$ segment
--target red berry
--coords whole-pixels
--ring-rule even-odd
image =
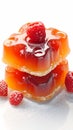
[[[45,27],[43,23],[41,22],[33,22],[35,23],[30,23],[30,24],[27,29],[27,37],[29,38],[29,42],[34,43],[41,43],[45,42],[46,32],[45,31]]]
[[[23,94],[21,92],[17,91],[13,91],[10,95],[9,97],[9,101],[11,105],[15,105],[15,106],[20,104],[23,98]]]
[[[0,96],[7,96],[8,94],[8,87],[7,83],[3,80],[1,80],[0,83]]]
[[[66,88],[68,92],[73,92],[73,72],[69,71],[66,76],[65,81]]]

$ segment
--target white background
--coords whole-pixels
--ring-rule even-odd
[[[2,56],[2,52],[3,42],[9,35],[15,32],[17,32],[21,25],[22,25],[27,22],[36,21],[42,21],[45,25],[47,27],[54,27],[67,33],[69,38],[69,43],[71,50],[71,52],[69,56],[68,55],[69,65],[70,70],[73,70],[73,44],[73,3],[72,5],[73,1],[71,0],[0,0],[0,52],[0,60],[1,58]],[[0,99],[0,129],[5,130],[51,130],[73,130],[73,102],[71,97],[72,96],[68,97],[69,95],[63,92],[52,101],[48,103],[44,104],[39,104],[29,101],[25,99],[22,105],[16,108],[11,106],[10,105],[7,99]],[[2,64],[1,60],[0,61],[0,78],[3,78],[4,74],[3,70],[4,68],[3,64]]]

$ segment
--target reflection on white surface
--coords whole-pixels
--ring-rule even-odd
[[[59,128],[61,128],[64,124],[65,123],[68,116],[69,111],[69,107],[67,103],[66,104],[65,95],[63,92],[60,94],[51,101],[46,103],[39,104],[35,102],[30,101],[26,99],[24,99],[23,103],[18,107],[12,107],[9,103],[8,101],[2,101],[4,109],[3,112],[3,119],[6,130],[23,130],[24,127],[27,130],[29,130],[31,127],[31,130],[42,130],[40,129],[45,130],[45,129],[48,130],[50,127],[50,130],[59,130]],[[0,102],[1,104],[1,100]]]

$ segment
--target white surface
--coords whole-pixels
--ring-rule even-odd
[[[0,52],[3,52],[2,51],[2,48],[3,42],[9,35],[15,32],[19,29],[21,25],[27,22],[34,21],[41,21],[45,23],[46,27],[54,27],[66,32],[68,34],[69,38],[69,42],[71,50],[71,52],[69,56],[68,57],[70,70],[73,70],[73,24],[73,17],[72,15],[73,11],[73,7],[72,0],[35,0],[0,0]],[[7,99],[4,99],[0,98],[0,129],[3,130],[73,130],[73,97],[70,96],[64,92],[61,93],[51,101],[44,104],[40,104],[24,99],[23,103],[18,107],[12,107],[9,103]],[[1,53],[0,54],[0,79],[4,78],[4,67],[2,63],[1,62],[1,57],[2,57]]]

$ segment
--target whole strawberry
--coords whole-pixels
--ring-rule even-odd
[[[8,87],[7,83],[3,80],[1,80],[0,83],[0,96],[7,96],[8,94]]]
[[[41,43],[45,42],[46,32],[45,31],[45,27],[43,23],[41,22],[32,22],[34,23],[30,23],[27,28],[27,36],[29,37],[29,41],[32,43]]]
[[[65,84],[67,91],[73,93],[73,72],[71,71],[69,71],[66,76],[65,80]]]
[[[21,92],[17,91],[13,91],[13,93],[12,91],[9,97],[9,101],[11,105],[15,105],[15,106],[20,104],[23,98],[23,94]]]

